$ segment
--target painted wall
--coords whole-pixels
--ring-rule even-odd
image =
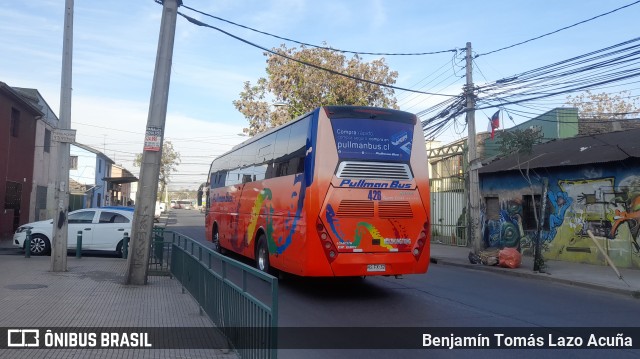
[[[532,175],[535,194],[540,195],[542,191],[542,176],[549,178],[549,187],[547,196],[548,206],[544,219],[549,227],[541,233],[543,253],[545,258],[595,264],[606,264],[605,259],[587,234],[587,230],[591,230],[598,238],[599,242],[617,266],[624,267],[640,268],[640,160],[635,159],[596,165],[563,167],[545,169]],[[488,219],[486,203],[483,209],[484,221],[484,236],[486,245],[507,246],[519,246],[524,254],[532,253],[531,249],[537,232],[522,230],[530,224],[523,223],[522,214],[523,197],[531,193],[523,177],[516,171],[506,172],[480,174],[482,198],[498,197],[500,205],[500,218]]]

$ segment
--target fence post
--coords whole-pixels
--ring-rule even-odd
[[[127,259],[128,257],[129,242],[130,238],[129,237],[128,232],[124,232],[123,242],[122,251],[122,258]]]
[[[77,233],[77,237],[76,254],[76,258],[81,258],[82,242],[82,231],[78,231]]]
[[[27,229],[25,241],[25,258],[30,258],[31,254],[31,230],[29,229]]]

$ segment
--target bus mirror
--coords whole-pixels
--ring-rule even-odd
[[[202,190],[198,190],[197,193],[197,206],[202,206],[202,198],[203,192]]]

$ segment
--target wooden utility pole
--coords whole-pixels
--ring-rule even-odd
[[[136,199],[128,260],[128,266],[125,284],[140,285],[146,284],[150,246],[153,233],[153,226],[162,152],[171,70],[178,6],[182,5],[180,0],[163,0],[163,9],[158,46],[145,139],[140,170],[139,188]]]
[[[468,227],[467,231],[469,240],[472,244],[475,253],[478,253],[482,248],[482,240],[480,230],[480,196],[478,170],[481,165],[477,155],[476,133],[475,126],[475,98],[472,74],[472,56],[471,43],[467,41],[466,48],[466,84],[465,91],[467,110],[466,118],[467,118],[468,133],[467,144],[468,142],[469,183],[468,212],[467,210],[468,220]]]
[[[54,188],[55,190],[56,213],[53,220],[53,227],[51,249],[51,272],[67,272],[68,211],[69,201],[69,188],[70,142],[75,141],[75,131],[70,130],[71,118],[72,65],[73,35],[73,20],[74,0],[66,0],[63,38],[63,50],[61,80],[61,94],[58,129],[54,130],[52,141],[58,146],[57,153],[59,167]]]

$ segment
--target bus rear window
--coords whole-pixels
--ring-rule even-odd
[[[405,162],[410,160],[414,126],[408,123],[385,120],[377,120],[357,118],[332,118],[331,120],[337,148],[340,159]]]

